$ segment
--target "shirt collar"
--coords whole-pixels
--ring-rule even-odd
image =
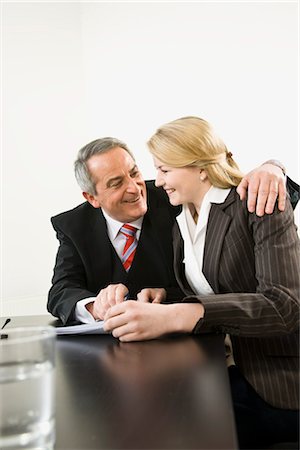
[[[199,232],[206,227],[211,206],[212,203],[216,203],[218,204],[223,203],[229,194],[232,188],[224,189],[211,186],[209,190],[208,190],[203,198],[197,225],[195,223],[187,204],[184,204],[181,214],[176,218],[180,228],[184,229],[184,226],[189,231],[190,235],[193,240],[197,238]]]
[[[203,203],[215,203],[219,204],[224,202],[228,195],[231,190],[231,188],[224,189],[213,186],[212,185],[205,195],[203,201]]]
[[[229,194],[231,190],[231,188],[224,189],[213,186],[211,186],[204,196],[202,201],[201,210],[204,210],[206,209],[207,205],[214,203],[218,204],[223,203]],[[184,213],[189,216],[192,217],[187,204],[183,204],[183,210],[180,215],[184,215]]]
[[[124,223],[116,220],[111,217],[107,214],[107,212],[102,209],[102,212],[106,221],[107,225],[107,230],[110,240],[112,241],[115,239]],[[143,217],[140,218],[135,221],[129,223],[131,224],[131,225],[135,227],[140,231],[142,227]]]

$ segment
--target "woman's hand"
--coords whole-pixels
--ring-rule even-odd
[[[181,303],[165,305],[141,302],[129,300],[113,306],[107,312],[105,316],[104,330],[112,333],[114,337],[118,338],[123,342],[146,340],[157,338],[166,334],[181,332],[190,333],[198,321],[204,314],[204,306],[200,303]]]

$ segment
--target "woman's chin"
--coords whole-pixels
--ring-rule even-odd
[[[182,203],[175,199],[176,198],[170,198],[169,196],[169,201],[172,206],[178,206],[182,204]]]

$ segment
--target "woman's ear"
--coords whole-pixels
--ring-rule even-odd
[[[200,181],[203,182],[207,179],[207,174],[205,170],[204,169],[200,169]]]
[[[86,200],[95,208],[100,208],[101,206],[99,201],[92,195],[86,192],[82,192],[83,195]]]

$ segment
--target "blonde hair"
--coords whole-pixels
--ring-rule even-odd
[[[227,188],[238,185],[241,180],[243,175],[238,166],[233,159],[222,140],[217,136],[209,123],[202,119],[197,117],[184,117],[161,126],[149,140],[147,143],[150,153],[166,165],[174,167],[178,167],[195,166],[205,170],[211,185],[221,188]]]

